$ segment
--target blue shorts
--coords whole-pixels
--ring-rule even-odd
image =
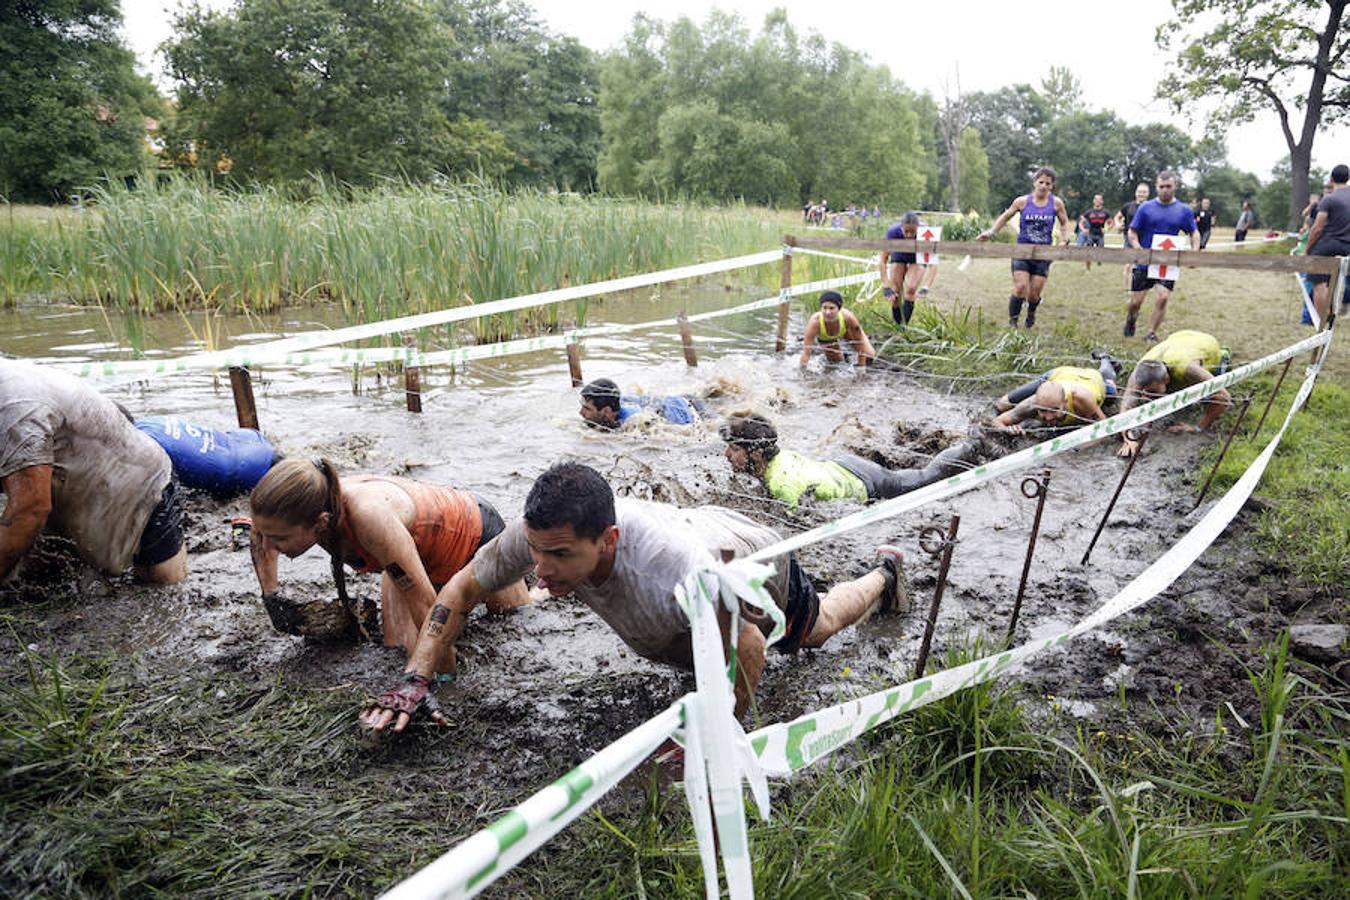
[[[916,254],[912,253],[905,253],[897,251],[893,251],[890,255],[890,262],[894,264],[914,264],[916,261]]]
[[[1033,276],[1038,276],[1043,278],[1047,278],[1051,265],[1051,261],[1044,260],[1013,259],[1011,262],[1011,269],[1013,272],[1022,271],[1026,272]]]

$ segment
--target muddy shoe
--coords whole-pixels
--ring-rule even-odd
[[[892,545],[882,545],[877,548],[878,555],[881,559],[881,569],[886,579],[880,599],[878,611],[884,613],[906,613],[910,608],[910,601],[907,580],[903,567],[903,555],[900,549]]]
[[[1150,330],[1145,336],[1145,341],[1149,343],[1155,343],[1159,341],[1159,338],[1156,332]]]
[[[1123,329],[1123,337],[1134,337],[1136,330],[1136,315],[1130,314],[1126,317]]]
[[[1123,363],[1119,360],[1113,357],[1107,349],[1103,348],[1096,348],[1091,351],[1090,356],[1093,361],[1100,363],[1104,361],[1108,362],[1118,378],[1123,373]]]

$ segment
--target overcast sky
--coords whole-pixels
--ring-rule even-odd
[[[887,66],[908,85],[939,97],[958,74],[963,91],[982,91],[1022,82],[1038,85],[1052,65],[1068,66],[1079,78],[1088,107],[1110,109],[1131,124],[1168,120],[1198,137],[1205,123],[1173,116],[1164,102],[1153,99],[1154,85],[1169,67],[1169,59],[1154,47],[1154,29],[1172,16],[1170,0],[1140,0],[1055,6],[951,0],[930,5],[893,3],[889,14],[878,13],[878,4],[853,0],[799,4],[770,0],[679,0],[661,3],[650,0],[535,0],[531,4],[549,26],[600,52],[618,45],[637,11],[667,20],[683,15],[701,21],[713,6],[737,13],[754,32],[772,7],[787,6],[790,22],[801,33],[816,29],[828,40],[843,43]],[[161,61],[153,56],[157,45],[171,36],[172,17],[183,4],[178,0],[123,0],[126,36],[145,70],[163,84]],[[1229,132],[1227,143],[1229,163],[1267,179],[1272,165],[1288,153],[1274,112]],[[1327,168],[1350,157],[1350,128],[1342,127],[1319,134],[1314,149],[1314,164]],[[211,7],[228,7],[228,0],[205,0]]]

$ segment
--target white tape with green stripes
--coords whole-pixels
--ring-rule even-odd
[[[968,686],[998,678],[1036,654],[1088,632],[1146,603],[1169,586],[1197,559],[1227,527],[1251,495],[1293,417],[1306,401],[1318,373],[1316,367],[1310,369],[1279,431],[1233,487],[1174,546],[1087,618],[1061,633],[922,678],[799,717],[792,722],[775,724],[752,733],[749,738],[766,774],[783,776],[801,769],[882,724],[910,710],[958,692]]]
[[[635,768],[682,725],[689,697],[685,697],[657,716],[615,741],[550,785],[384,894],[392,900],[429,900],[433,898],[470,897],[478,893],[565,827]]]

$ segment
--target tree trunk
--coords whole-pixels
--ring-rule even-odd
[[[952,212],[961,212],[960,193],[960,141],[959,137],[954,141],[947,139],[948,163],[950,186],[950,208]]]
[[[1291,149],[1291,190],[1288,231],[1298,231],[1302,228],[1301,214],[1309,199],[1309,173],[1311,161],[1311,147],[1300,145]]]
[[[1295,144],[1286,127],[1286,139],[1291,155],[1290,228],[1296,231],[1301,225],[1300,216],[1309,199],[1308,179],[1314,139],[1321,122],[1325,85],[1331,66],[1331,50],[1338,33],[1338,26],[1348,0],[1329,0],[1327,24],[1318,36],[1318,44],[1313,74],[1305,104],[1305,111],[1300,139]]]

